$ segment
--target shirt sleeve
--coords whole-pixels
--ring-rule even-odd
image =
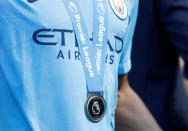
[[[124,45],[122,53],[120,59],[119,67],[118,72],[119,75],[123,74],[127,74],[130,71],[131,67],[131,54],[132,44],[132,40],[133,36],[136,23],[138,11],[138,2],[139,4],[138,0],[132,0],[134,1],[132,5],[133,5],[132,8],[129,18],[129,24],[127,28],[126,34],[125,34],[123,39]]]

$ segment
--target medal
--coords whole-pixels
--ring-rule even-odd
[[[64,0],[64,3],[67,10],[71,19],[74,30],[78,43],[79,50],[83,68],[86,80],[86,87],[88,91],[88,97],[85,104],[85,113],[87,117],[87,118],[93,122],[99,122],[104,117],[106,110],[106,104],[102,94],[101,96],[100,93],[103,92],[103,83],[105,63],[105,58],[107,45],[108,27],[108,20],[107,1],[105,0],[93,0],[93,33],[93,44],[90,42],[89,37],[88,30],[86,25],[80,8],[78,2],[77,4],[77,0]]]
[[[99,94],[94,94],[96,93],[90,95],[90,97],[89,95],[85,104],[85,112],[87,116],[90,120],[94,122],[98,122],[104,117],[106,110],[106,104],[104,98]]]

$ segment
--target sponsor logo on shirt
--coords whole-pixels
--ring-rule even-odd
[[[55,46],[66,47],[71,48],[67,50],[62,49],[58,50],[57,54],[56,55],[56,59],[61,60],[80,60],[80,54],[78,50],[78,45],[77,41],[76,36],[73,30],[65,29],[52,29],[48,28],[50,29],[39,29],[34,32],[32,36],[34,42],[39,45],[44,46]],[[108,50],[111,51],[106,54],[106,63],[111,64],[113,64],[115,59],[115,55],[121,53],[123,48],[123,39],[120,37],[116,35],[114,35],[114,40],[113,42],[107,41]],[[71,40],[74,42],[72,43],[66,43],[67,35],[74,35],[75,39],[76,40]],[[58,37],[59,41],[55,41],[58,39],[54,39]],[[90,41],[93,41],[93,38],[90,38]],[[73,47],[72,47],[68,44],[73,44]]]

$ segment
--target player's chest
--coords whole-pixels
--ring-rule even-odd
[[[13,3],[12,0],[8,0],[7,4],[8,10],[3,12],[5,12],[7,16],[13,16],[15,22],[18,22],[23,24],[28,23],[32,23],[34,24],[29,26],[31,26],[35,25],[47,28],[56,28],[73,29],[72,23],[69,14],[68,14],[64,3],[63,0],[15,0]],[[129,3],[128,1],[120,0],[106,0],[107,5],[108,19],[109,25],[108,23],[109,32],[119,35],[124,35],[129,22],[129,16],[131,8],[129,7]],[[93,1],[89,0],[77,0],[82,13],[88,30],[88,33],[91,35],[93,31],[93,13],[95,10],[93,10]],[[125,16],[122,20],[121,16]],[[100,7],[95,9],[99,9],[100,11]]]
[[[9,25],[17,25],[15,26],[10,26],[19,29],[20,25],[24,28],[19,31],[24,34],[28,34],[29,38],[32,38],[34,43],[33,45],[45,46],[54,45],[52,46],[58,45],[62,48],[66,47],[68,48],[79,47],[75,39],[75,35],[72,23],[69,15],[64,4],[63,0],[38,0],[34,2],[28,2],[28,0],[17,0],[13,1],[11,0],[7,0],[6,5],[7,3],[7,8],[4,8],[3,12],[6,19],[0,21],[4,21]],[[130,3],[125,1],[122,3],[121,0],[106,0],[107,4],[108,18],[108,49],[111,54],[117,54],[117,55],[121,54],[125,41],[122,40],[126,34],[126,30],[128,26],[129,20],[129,16],[131,8],[127,5]],[[77,0],[80,8],[89,34],[90,40],[92,40],[93,26],[93,2],[90,0]],[[127,12],[127,13],[124,19],[120,18],[121,14],[120,10],[125,11],[125,7]],[[9,18],[9,21],[5,20]],[[121,4],[126,4],[124,6]]]

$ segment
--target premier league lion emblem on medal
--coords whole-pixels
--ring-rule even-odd
[[[124,0],[109,0],[111,6],[114,12],[119,18],[124,20],[125,19],[126,19],[128,13],[127,12],[127,8],[125,3]]]
[[[98,122],[104,117],[106,110],[106,108],[105,99],[103,98],[104,97],[98,94],[93,94],[89,96],[86,102],[85,107],[85,111],[86,115],[89,119],[90,120],[94,122]]]

